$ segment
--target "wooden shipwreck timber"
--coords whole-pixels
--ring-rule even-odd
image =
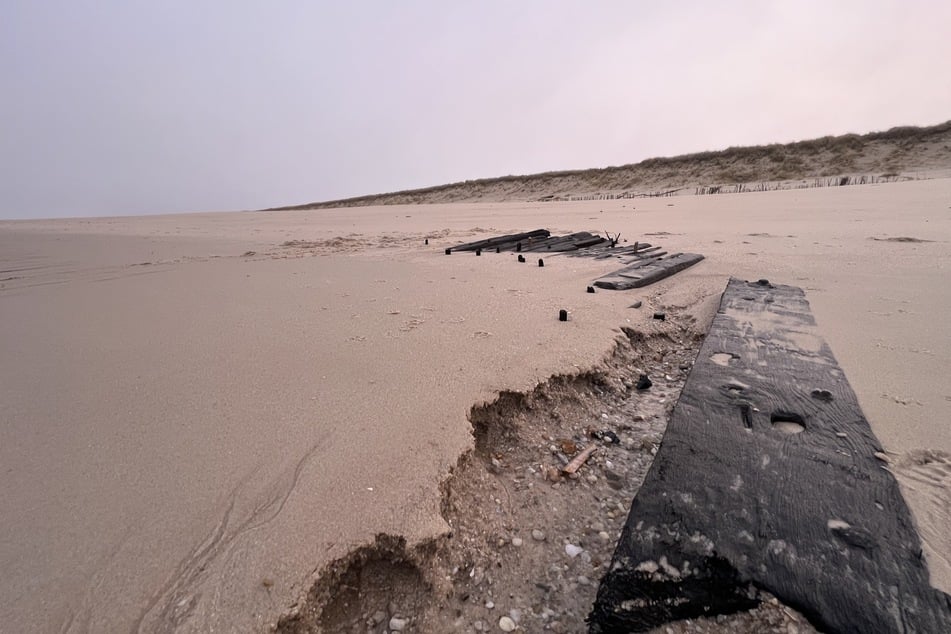
[[[801,612],[821,631],[859,633],[951,632],[951,597],[931,587],[918,533],[894,476],[887,470],[882,449],[871,429],[844,374],[819,332],[800,288],[732,279],[676,406],[657,455],[633,503],[608,573],[603,577],[590,621],[591,633],[644,631],[674,620],[739,611],[756,605],[756,589],[767,591]]]
[[[951,632],[951,597],[931,587],[919,534],[883,450],[861,410],[855,394],[817,328],[803,291],[796,287],[730,279],[711,327],[674,408],[658,454],[633,502],[608,572],[600,582],[597,598],[587,621],[593,634],[647,631],[672,621],[730,613],[755,607],[763,590],[803,614],[821,631],[843,633]],[[557,252],[568,256],[617,259],[623,267],[594,281],[588,289],[624,290],[646,286],[701,262],[702,254],[669,253],[648,243],[620,244],[617,236],[604,237],[585,232],[554,236],[544,229],[459,245],[446,251]]]
[[[702,261],[703,255],[688,253],[677,253],[670,255],[659,246],[638,242],[628,246],[619,246],[619,235],[606,237],[583,231],[555,237],[548,230],[539,229],[528,232],[499,236],[462,244],[446,249],[446,254],[450,256],[454,252],[475,252],[478,256],[483,252],[506,252],[559,253],[573,256],[600,259],[617,258],[625,264],[624,268],[594,281],[594,286],[610,290],[624,290],[642,287],[661,280]]]

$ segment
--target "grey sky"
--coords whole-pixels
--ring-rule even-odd
[[[395,190],[474,178],[622,164],[654,156],[917,124],[934,124],[951,118],[951,3],[863,1],[716,2],[344,2],[209,0],[40,1],[6,0],[0,8],[0,218],[127,214],[255,208]]]

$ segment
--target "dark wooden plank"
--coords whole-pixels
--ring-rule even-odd
[[[578,232],[563,236],[553,236],[548,239],[533,243],[527,247],[523,247],[523,250],[536,251],[567,251],[576,250],[583,247],[579,246],[585,244],[589,246],[605,240],[599,236],[595,236],[588,232]]]
[[[647,252],[651,249],[651,244],[644,242],[631,244],[624,246],[620,246],[610,247],[610,242],[604,239],[603,242],[586,248],[582,251],[567,254],[576,257],[584,257],[589,256],[598,259],[606,259],[612,257],[638,255]],[[662,248],[658,246],[652,248],[655,250]]]
[[[638,247],[632,253],[637,256],[641,256],[655,252],[659,251],[664,247],[660,246],[652,246],[647,243],[640,245],[635,245]]]
[[[642,287],[659,281],[691,266],[702,260],[703,256],[699,254],[681,253],[665,257],[657,257],[644,261],[636,261],[628,266],[596,280],[593,285],[603,288],[613,290],[625,290]]]
[[[494,248],[498,244],[532,238],[547,237],[550,235],[550,231],[543,229],[538,229],[532,231],[521,233],[498,236],[476,241],[457,245],[451,248],[454,251],[473,251],[477,249],[483,249]]]
[[[588,234],[590,237],[585,238],[573,241],[577,249],[583,249],[608,242],[608,240],[601,236]]]
[[[522,238],[516,239],[494,244],[492,248],[498,248],[502,251],[517,251],[517,245],[521,244],[523,249],[533,244],[549,239],[549,236],[540,235],[536,237]]]
[[[804,614],[821,631],[850,633],[951,632],[951,597],[931,587],[919,537],[896,481],[875,454],[882,451],[845,376],[818,331],[803,292],[799,288],[733,280],[729,282],[717,314],[673,413],[661,447],[633,504],[608,573],[603,578],[589,623],[595,633],[642,631],[672,620],[734,611],[752,606],[750,587],[765,589]]]
[[[600,249],[594,253],[595,259],[607,259],[613,257],[621,257],[632,256],[639,257],[650,252],[659,250],[663,247],[658,246],[653,247],[648,243],[641,243],[629,246],[611,248],[605,247]]]
[[[668,251],[662,251],[663,247],[659,246],[645,248],[639,248],[636,250],[628,250],[628,248],[618,249],[607,249],[607,252],[599,252],[595,259],[606,259],[612,257],[624,257],[633,256],[628,262],[635,262],[643,258],[653,255],[666,254]]]

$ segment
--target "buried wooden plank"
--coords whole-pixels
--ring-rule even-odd
[[[542,229],[538,229],[532,231],[521,233],[498,236],[458,245],[451,247],[451,251],[473,251],[477,249],[484,249],[493,248],[499,244],[511,242],[515,242],[519,240],[534,238],[547,238],[550,234],[549,230]]]
[[[602,237],[594,235],[588,232],[577,232],[563,236],[553,236],[546,240],[536,242],[522,250],[539,251],[571,251],[586,247],[606,241]]]
[[[818,331],[803,292],[799,288],[731,279],[706,339],[674,409],[662,445],[634,501],[608,573],[603,577],[589,622],[595,633],[643,631],[673,620],[730,612],[754,606],[753,587],[763,589],[804,614],[816,627],[829,632],[951,632],[951,597],[932,588],[914,523],[895,480],[875,454],[882,451],[847,380]]]
[[[691,266],[702,260],[703,256],[699,254],[679,253],[666,257],[657,257],[644,261],[637,261],[628,266],[596,280],[593,285],[603,288],[614,290],[624,290],[642,287],[659,281]]]
[[[606,246],[597,252],[594,259],[607,259],[613,257],[625,257],[630,256],[641,257],[647,254],[661,250],[663,248],[659,246],[652,247],[649,243],[636,243],[632,246],[611,248]]]
[[[539,236],[535,237],[521,238],[513,240],[508,240],[504,242],[494,244],[492,248],[497,248],[501,251],[510,251],[525,250],[532,245],[549,239],[549,236]]]
[[[574,253],[568,254],[574,256],[589,256],[597,258],[605,258],[614,256],[629,255],[633,255],[643,253],[651,246],[649,243],[640,243],[636,242],[627,246],[616,245],[612,247],[609,240],[593,234],[593,237],[602,238],[598,243],[586,248],[589,250],[579,253]]]

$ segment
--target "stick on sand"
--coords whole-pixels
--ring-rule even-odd
[[[569,474],[575,473],[598,448],[595,444],[590,445],[575,457],[563,468],[563,472]]]

